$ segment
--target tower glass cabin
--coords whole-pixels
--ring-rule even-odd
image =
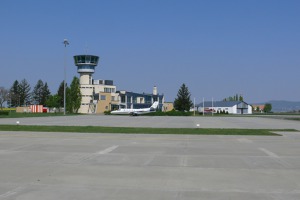
[[[95,68],[98,64],[99,58],[98,56],[90,55],[75,55],[74,58],[75,65],[77,66],[77,71],[80,75],[80,89],[82,96],[81,106],[79,110],[79,113],[88,113],[91,109],[91,107],[93,103],[93,98],[94,90],[92,82],[92,75],[95,71]]]

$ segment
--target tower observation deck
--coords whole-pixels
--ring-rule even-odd
[[[76,55],[75,57],[74,55],[74,60],[76,67],[77,65],[78,73],[93,73],[95,72],[95,68],[98,64],[99,57],[98,56],[90,55]]]
[[[98,56],[90,55],[75,55],[74,58],[75,65],[77,66],[77,71],[80,75],[80,84],[82,85],[91,84],[92,79],[91,75],[95,72],[95,68],[98,64],[99,57]]]

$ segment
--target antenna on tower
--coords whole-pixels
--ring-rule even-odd
[[[85,49],[84,50],[87,55],[88,53],[88,46],[86,42],[85,47]]]

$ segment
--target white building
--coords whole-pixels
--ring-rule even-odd
[[[197,104],[198,112],[207,113],[207,112],[220,113],[225,111],[227,113],[228,111],[228,114],[252,114],[252,106],[243,101],[206,101],[203,103]]]

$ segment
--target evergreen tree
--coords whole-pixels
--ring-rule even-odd
[[[46,102],[49,97],[50,97],[51,93],[48,86],[47,81],[44,85],[43,90],[41,105],[46,105]]]
[[[244,100],[242,95],[239,96],[239,101],[244,101]]]
[[[42,80],[38,80],[38,81],[33,90],[32,97],[33,102],[31,103],[38,105],[42,105],[43,94],[44,84]]]
[[[238,99],[238,94],[236,94],[234,100],[234,101],[238,101],[239,97]]]
[[[178,92],[177,97],[174,102],[174,107],[176,110],[183,111],[189,111],[193,104],[190,98],[191,95],[188,89],[189,88],[183,83]]]
[[[29,98],[31,98],[31,94],[30,92],[31,88],[29,84],[26,79],[24,79],[20,82],[19,87],[19,93],[20,103],[21,107],[23,104],[24,106],[30,104],[31,99]]]
[[[57,93],[57,94],[60,98],[59,97],[60,101],[59,99],[60,105],[59,107],[64,107],[64,82],[63,80],[59,86]],[[67,89],[67,85],[66,83],[66,87]]]
[[[80,90],[80,86],[79,79],[76,77],[74,77],[70,86],[70,88],[68,88],[67,93],[68,94],[66,99],[67,101],[67,111],[70,113],[77,113],[80,107],[81,103],[82,96]]]
[[[47,83],[44,84],[42,80],[38,80],[38,81],[33,90],[32,95],[32,103],[38,105],[46,105],[46,101],[49,97],[50,93]]]
[[[244,101],[244,100],[242,96],[243,95],[239,95],[237,93],[236,95],[227,97],[228,98],[224,98],[223,101]]]
[[[9,92],[10,94],[11,101],[10,106],[12,107],[16,107],[20,105],[20,96],[19,92],[20,94],[19,82],[16,80],[15,80]]]

